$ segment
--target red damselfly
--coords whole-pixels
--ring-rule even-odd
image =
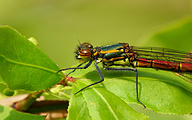
[[[82,62],[76,67],[68,68],[59,70],[58,72],[72,69],[73,71],[69,72],[67,76],[73,72],[77,69],[85,69],[89,67],[92,63],[95,60],[94,64],[96,69],[99,74],[100,78],[100,80],[89,85],[81,89],[77,92],[74,94],[76,94],[88,87],[92,86],[101,82],[104,81],[104,77],[97,64],[101,62],[102,62],[104,70],[119,70],[134,71],[136,74],[136,89],[137,101],[143,105],[145,109],[147,107],[139,100],[138,89],[138,72],[136,68],[134,67],[143,67],[159,69],[167,70],[176,72],[181,73],[179,72],[191,73],[192,71],[192,53],[183,52],[174,50],[173,49],[169,49],[157,47],[141,47],[131,46],[130,47],[128,43],[119,43],[111,45],[99,47],[92,47],[94,46],[88,43],[81,43],[76,52],[76,59],[80,60]],[[118,68],[114,67],[109,67],[112,66],[123,66]],[[81,67],[84,63],[85,67]],[[131,68],[129,68],[125,66],[129,66]]]

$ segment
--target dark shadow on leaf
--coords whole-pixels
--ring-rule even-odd
[[[156,70],[151,68],[141,68],[143,69],[138,69],[139,88],[141,88],[140,81],[141,83],[142,78],[149,78],[151,80],[157,80],[161,82],[168,83],[172,84],[173,85],[185,87],[185,86],[180,85],[180,80],[182,80],[179,76],[174,75],[174,73],[169,71],[160,70]],[[136,73],[133,71],[119,71],[121,70],[115,71],[107,71],[102,68],[100,68],[102,73],[104,77],[104,80],[108,78],[109,79],[117,78],[130,81],[135,83],[135,78],[133,80],[133,76],[134,77],[136,77]],[[100,78],[98,72],[95,70],[93,70],[84,75],[85,78],[90,79],[95,82],[100,80]],[[178,78],[179,80],[177,80]]]
[[[101,68],[101,71],[105,79],[106,78],[115,78],[122,77],[120,78],[125,77],[136,77],[136,73],[133,71],[119,71],[121,70],[117,71],[107,71]],[[161,80],[161,79],[163,80],[168,79],[172,79],[172,77],[163,75],[164,74],[159,74],[157,69],[157,71],[153,71],[151,72],[146,69],[142,70],[138,69],[138,77],[143,77],[157,79]],[[84,75],[84,77],[86,77],[88,79],[94,78],[94,80],[93,80],[94,82],[97,78],[98,80],[100,79],[99,75],[96,70],[92,70],[94,71],[91,71]],[[170,73],[172,74],[171,71]]]

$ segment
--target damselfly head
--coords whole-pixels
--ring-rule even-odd
[[[79,47],[78,45],[78,50],[74,53],[76,53],[76,59],[83,60],[83,61],[88,59],[92,59],[91,58],[93,51],[93,46],[91,44],[84,42],[86,43],[82,43]]]

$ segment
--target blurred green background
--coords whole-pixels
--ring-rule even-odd
[[[191,15],[192,12],[191,7],[191,0],[163,0],[159,1],[155,0],[89,0],[0,0],[0,25],[8,25],[16,29],[28,38],[33,37],[37,39],[39,48],[43,50],[54,62],[58,64],[60,68],[65,68],[78,63],[75,59],[74,52],[79,42],[89,42],[96,46],[111,44],[119,42],[126,42],[132,45],[143,45],[145,42],[145,37],[159,28],[173,22]],[[168,115],[154,114],[152,118],[154,119],[158,116],[164,119],[170,119]],[[186,119],[190,117],[177,116],[173,116],[174,120]],[[151,46],[149,42],[146,46]]]
[[[74,52],[78,44],[78,39],[82,42],[89,42],[96,46],[111,44],[119,42],[127,42],[131,45],[141,45],[141,42],[144,36],[152,31],[157,28],[163,26],[181,18],[187,16],[191,15],[191,4],[189,0],[162,0],[160,1],[154,0],[90,0],[28,0],[0,0],[0,25],[8,25],[16,29],[21,33],[27,37],[32,37],[36,38],[39,44],[38,45],[44,52],[62,68],[69,67],[72,65],[79,63],[74,59]]]

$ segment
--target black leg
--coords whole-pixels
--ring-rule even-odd
[[[139,100],[138,87],[138,73],[136,68],[105,68],[105,70],[125,70],[132,71],[136,72],[136,89],[137,101],[143,105],[145,109],[147,107]]]
[[[69,72],[66,76],[66,77],[70,74],[74,72],[75,72],[76,69],[72,70],[74,71]],[[82,63],[77,66],[78,67],[79,67],[83,64],[85,63]]]
[[[102,82],[103,80],[104,82],[104,78],[103,75],[100,70],[96,62],[94,64],[98,73],[99,73],[100,79],[100,81],[98,81],[87,86],[81,89],[77,92],[76,91],[75,95],[85,89],[89,87]]]
[[[77,67],[69,68],[62,69],[56,72],[59,73],[61,71],[63,71],[72,69],[76,70],[77,69],[85,69],[91,65],[92,64],[92,60],[91,60],[83,67],[78,67],[82,65],[83,64],[78,65]],[[73,70],[73,72],[74,72],[74,71]]]

